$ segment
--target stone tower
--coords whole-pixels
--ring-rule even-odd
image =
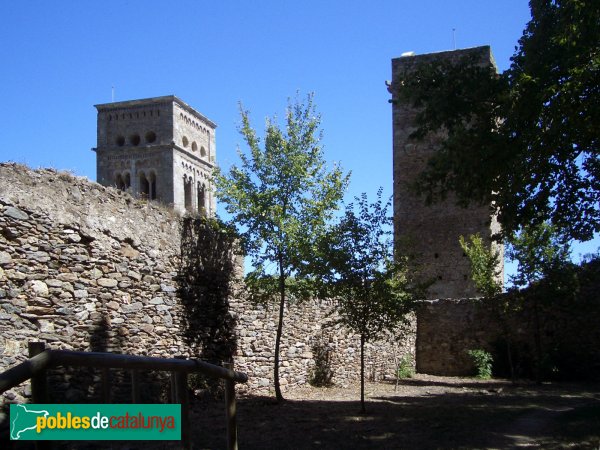
[[[216,159],[215,136],[216,124],[173,95],[95,105],[98,112],[97,127],[97,180],[100,184],[126,190],[139,197],[159,201],[173,206],[178,212],[193,211],[211,215],[215,212],[215,202],[209,181]]]
[[[412,140],[408,137],[414,129],[415,110],[409,105],[393,101],[393,168],[394,190],[394,227],[395,239],[403,251],[413,255],[415,264],[422,280],[432,282],[427,297],[431,299],[440,298],[460,298],[476,296],[476,291],[470,276],[470,263],[459,244],[459,237],[478,233],[489,243],[492,234],[500,230],[491,207],[474,207],[466,209],[457,206],[451,194],[443,203],[426,206],[422,198],[414,196],[408,187],[425,167],[430,156],[439,148],[440,136],[429,136],[421,141]],[[396,58],[392,60],[392,82],[389,88],[393,99],[398,100],[396,94],[401,77],[408,75],[419,65],[447,61],[457,64],[464,56],[474,56],[479,64],[496,67],[489,46],[475,48]],[[503,266],[503,246],[495,246],[501,255],[501,269]]]

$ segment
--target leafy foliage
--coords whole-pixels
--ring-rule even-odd
[[[499,277],[500,273],[499,264],[499,254],[492,248],[488,249],[480,235],[476,234],[469,237],[470,245],[462,235],[459,238],[460,245],[470,261],[471,267],[471,276],[478,291],[488,298],[493,297],[501,292],[502,288],[501,282]]]
[[[473,361],[473,362],[477,371],[476,377],[482,379],[490,379],[492,376],[492,368],[493,356],[488,352],[484,350],[480,349],[467,350],[467,352]]]
[[[356,332],[364,336],[367,341],[376,337],[384,330],[390,330],[404,320],[407,313],[413,310],[416,290],[406,263],[406,259],[398,255],[394,258],[391,236],[391,218],[387,214],[388,203],[383,206],[380,189],[377,196],[377,201],[369,204],[366,193],[355,199],[356,203],[351,203],[346,206],[345,215],[329,232],[321,243],[320,253],[325,271],[321,276],[329,296],[337,299],[341,322]]]
[[[290,291],[297,299],[309,294],[310,277],[305,269],[314,249],[316,240],[323,234],[327,223],[336,209],[350,177],[343,174],[339,166],[327,171],[321,146],[320,116],[316,113],[312,95],[308,95],[305,104],[297,100],[288,104],[285,120],[285,128],[281,128],[275,119],[267,119],[264,143],[257,135],[250,122],[249,112],[240,107],[242,121],[240,131],[249,149],[249,154],[239,152],[241,166],[232,166],[227,175],[217,169],[214,175],[217,196],[232,217],[232,222],[240,229],[241,245],[252,261],[253,271],[247,275],[247,284],[256,299],[271,301],[277,299],[279,306],[279,318],[275,348],[274,376],[275,390],[278,401],[283,400],[279,383],[279,349],[283,325],[284,307]]]
[[[578,266],[570,262],[550,268],[543,278],[531,283],[523,289],[513,289],[504,296],[507,303],[511,305],[513,313],[508,319],[508,325],[515,363],[521,375],[534,377],[540,380],[555,379],[572,380],[577,379],[596,380],[600,379],[600,331],[597,324],[600,320],[600,258],[596,257]]]
[[[401,359],[397,369],[397,373],[396,374],[399,379],[411,378],[414,376],[414,369],[412,360],[410,356],[406,355]]]
[[[569,239],[588,240],[600,229],[600,154],[598,146],[598,131],[600,116],[600,3],[592,0],[530,0],[531,17],[507,71],[497,76],[493,68],[483,67],[469,55],[457,63],[424,64],[400,82],[397,101],[409,102],[420,110],[417,116],[417,128],[412,137],[419,139],[432,133],[444,132],[446,137],[440,150],[432,157],[415,188],[430,201],[437,201],[452,190],[461,204],[495,204],[499,209],[499,219],[507,236],[530,224],[551,223],[559,234]]]
[[[408,269],[407,260],[400,255],[394,255],[391,237],[391,218],[387,214],[387,209],[390,203],[382,204],[381,189],[377,193],[377,201],[370,203],[364,193],[347,206],[344,215],[322,240],[318,253],[320,257],[322,288],[328,296],[336,299],[340,322],[361,336],[361,408],[364,413],[364,342],[378,338],[384,330],[392,331],[399,325],[407,322],[406,315],[414,309],[417,290],[412,281],[411,274]]]
[[[553,271],[565,266],[569,262],[570,252],[569,243],[562,237],[557,235],[553,226],[545,222],[538,225],[524,227],[518,235],[511,237],[506,251],[509,258],[518,262],[517,274],[511,277],[512,283],[516,286],[523,286],[540,280]]]

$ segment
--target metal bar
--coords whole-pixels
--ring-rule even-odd
[[[236,417],[237,413],[235,393],[235,382],[229,379],[225,379],[225,397],[226,415],[227,437],[228,450],[238,450]],[[223,366],[228,369],[233,370],[233,362],[224,362]]]

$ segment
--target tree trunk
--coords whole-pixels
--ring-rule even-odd
[[[539,308],[537,296],[534,295],[533,299],[534,299],[533,305],[534,307],[534,337],[536,358],[535,365],[535,376],[537,384],[541,384],[542,374],[542,365],[543,357],[542,352],[541,333],[541,329],[539,313]]]
[[[364,371],[365,367],[364,360],[364,348],[365,338],[364,334],[361,334],[361,347],[360,351],[361,355],[361,412],[362,414],[366,413],[365,403],[364,396]]]
[[[281,340],[283,324],[283,318],[285,302],[285,275],[283,269],[283,261],[281,256],[279,259],[279,267],[280,271],[279,282],[280,293],[279,314],[278,325],[276,337],[275,350],[274,375],[274,384],[277,403],[280,403],[285,400],[281,392],[279,377],[280,344]]]

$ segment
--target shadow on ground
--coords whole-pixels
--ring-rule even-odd
[[[359,415],[358,387],[339,388],[302,388],[288,393],[289,400],[278,406],[270,396],[248,396],[237,398],[239,449],[432,449],[541,448],[546,449],[573,448],[600,449],[600,384],[525,384],[514,386],[505,381],[484,382],[465,379],[419,376],[416,380],[406,380],[396,392],[392,383],[367,383],[368,414]],[[193,449],[226,449],[225,409],[223,400],[192,400]],[[179,442],[149,442],[57,443],[57,449],[169,449],[180,448]],[[25,449],[32,447],[25,445],[13,448]]]
[[[597,448],[600,444],[600,386],[584,389],[574,386],[531,386],[513,387],[504,383],[492,382],[488,384],[476,383],[473,388],[464,387],[464,393],[426,393],[431,383],[423,385],[423,395],[411,396],[393,395],[393,388],[386,391],[386,395],[370,398],[367,415],[360,415],[358,402],[351,400],[339,401],[317,400],[292,400],[277,406],[269,397],[249,397],[238,401],[238,416],[240,449],[307,449],[312,448],[335,449],[351,449],[498,448],[511,448],[522,446],[533,448],[563,448],[577,443],[577,448]],[[220,403],[198,405],[193,415],[195,434],[194,438],[195,448],[226,448],[224,412]]]

